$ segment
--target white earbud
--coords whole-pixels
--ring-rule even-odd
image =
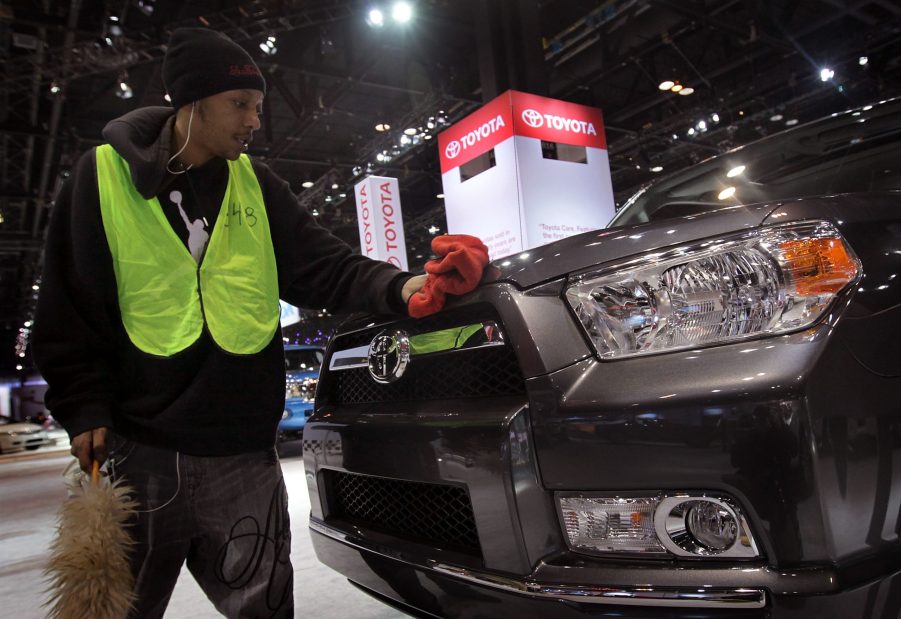
[[[166,168],[169,173],[175,175],[187,172],[194,164],[189,164],[186,168],[177,171],[170,168],[171,162],[183,152],[187,146],[190,140],[192,123],[196,102],[192,102],[191,112],[189,117],[188,132],[184,145],[167,161]]]

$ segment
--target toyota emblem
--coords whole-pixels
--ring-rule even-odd
[[[534,128],[538,128],[544,125],[544,118],[539,111],[532,109],[526,109],[522,111],[521,117],[526,124]]]
[[[373,379],[380,384],[387,384],[398,380],[404,373],[410,361],[410,349],[409,336],[402,330],[384,331],[379,334],[371,341],[368,351],[368,370]]]
[[[461,145],[459,141],[453,140],[447,144],[445,150],[445,154],[448,159],[452,159],[457,157],[460,153],[461,149]]]

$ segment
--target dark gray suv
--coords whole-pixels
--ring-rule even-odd
[[[843,617],[897,619],[901,613],[901,246],[901,103],[893,99],[797,127],[663,178],[631,200],[608,227],[493,262],[479,288],[431,318],[391,322],[369,317],[345,325],[331,342],[304,438],[304,457],[312,508],[310,528],[318,557],[368,593],[416,617]]]

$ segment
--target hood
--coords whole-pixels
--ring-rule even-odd
[[[170,155],[171,137],[176,113],[171,107],[142,107],[109,122],[102,131],[103,137],[129,165],[134,185],[141,195],[146,199],[154,198],[167,175],[166,165]]]
[[[510,281],[523,289],[604,263],[619,260],[626,257],[719,235],[750,229],[760,225],[777,204],[761,204],[759,205],[726,207],[718,210],[642,224],[594,231],[574,236],[493,261],[486,270],[482,283]]]
[[[39,425],[28,422],[11,422],[13,423],[0,424],[0,434],[18,433],[19,434],[30,434],[41,431],[43,428]]]

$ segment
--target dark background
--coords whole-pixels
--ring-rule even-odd
[[[892,0],[413,0],[413,19],[402,26],[391,21],[391,1],[259,0],[254,2],[146,0],[14,0],[0,5],[0,376],[31,368],[26,342],[39,278],[44,233],[57,189],[80,154],[100,142],[101,127],[109,120],[141,105],[166,105],[159,69],[169,31],[181,25],[210,25],[244,45],[256,59],[269,82],[263,125],[249,151],[289,181],[300,199],[328,227],[351,244],[358,245],[352,186],[368,170],[400,179],[409,262],[414,271],[429,258],[429,239],[445,229],[436,139],[424,139],[461,118],[509,87],[597,107],[604,113],[615,197],[619,206],[661,167],[663,175],[725,150],[823,115],[898,95],[901,90],[901,4]],[[688,97],[657,89],[665,78],[695,89]],[[368,10],[379,4],[387,14],[383,28],[367,25]],[[421,129],[417,144],[399,143],[407,127]],[[277,53],[265,54],[259,46],[273,36]],[[123,80],[133,92],[130,99],[115,96]],[[819,79],[823,66],[835,71],[832,80]],[[374,130],[379,121],[392,125],[388,133]]]

